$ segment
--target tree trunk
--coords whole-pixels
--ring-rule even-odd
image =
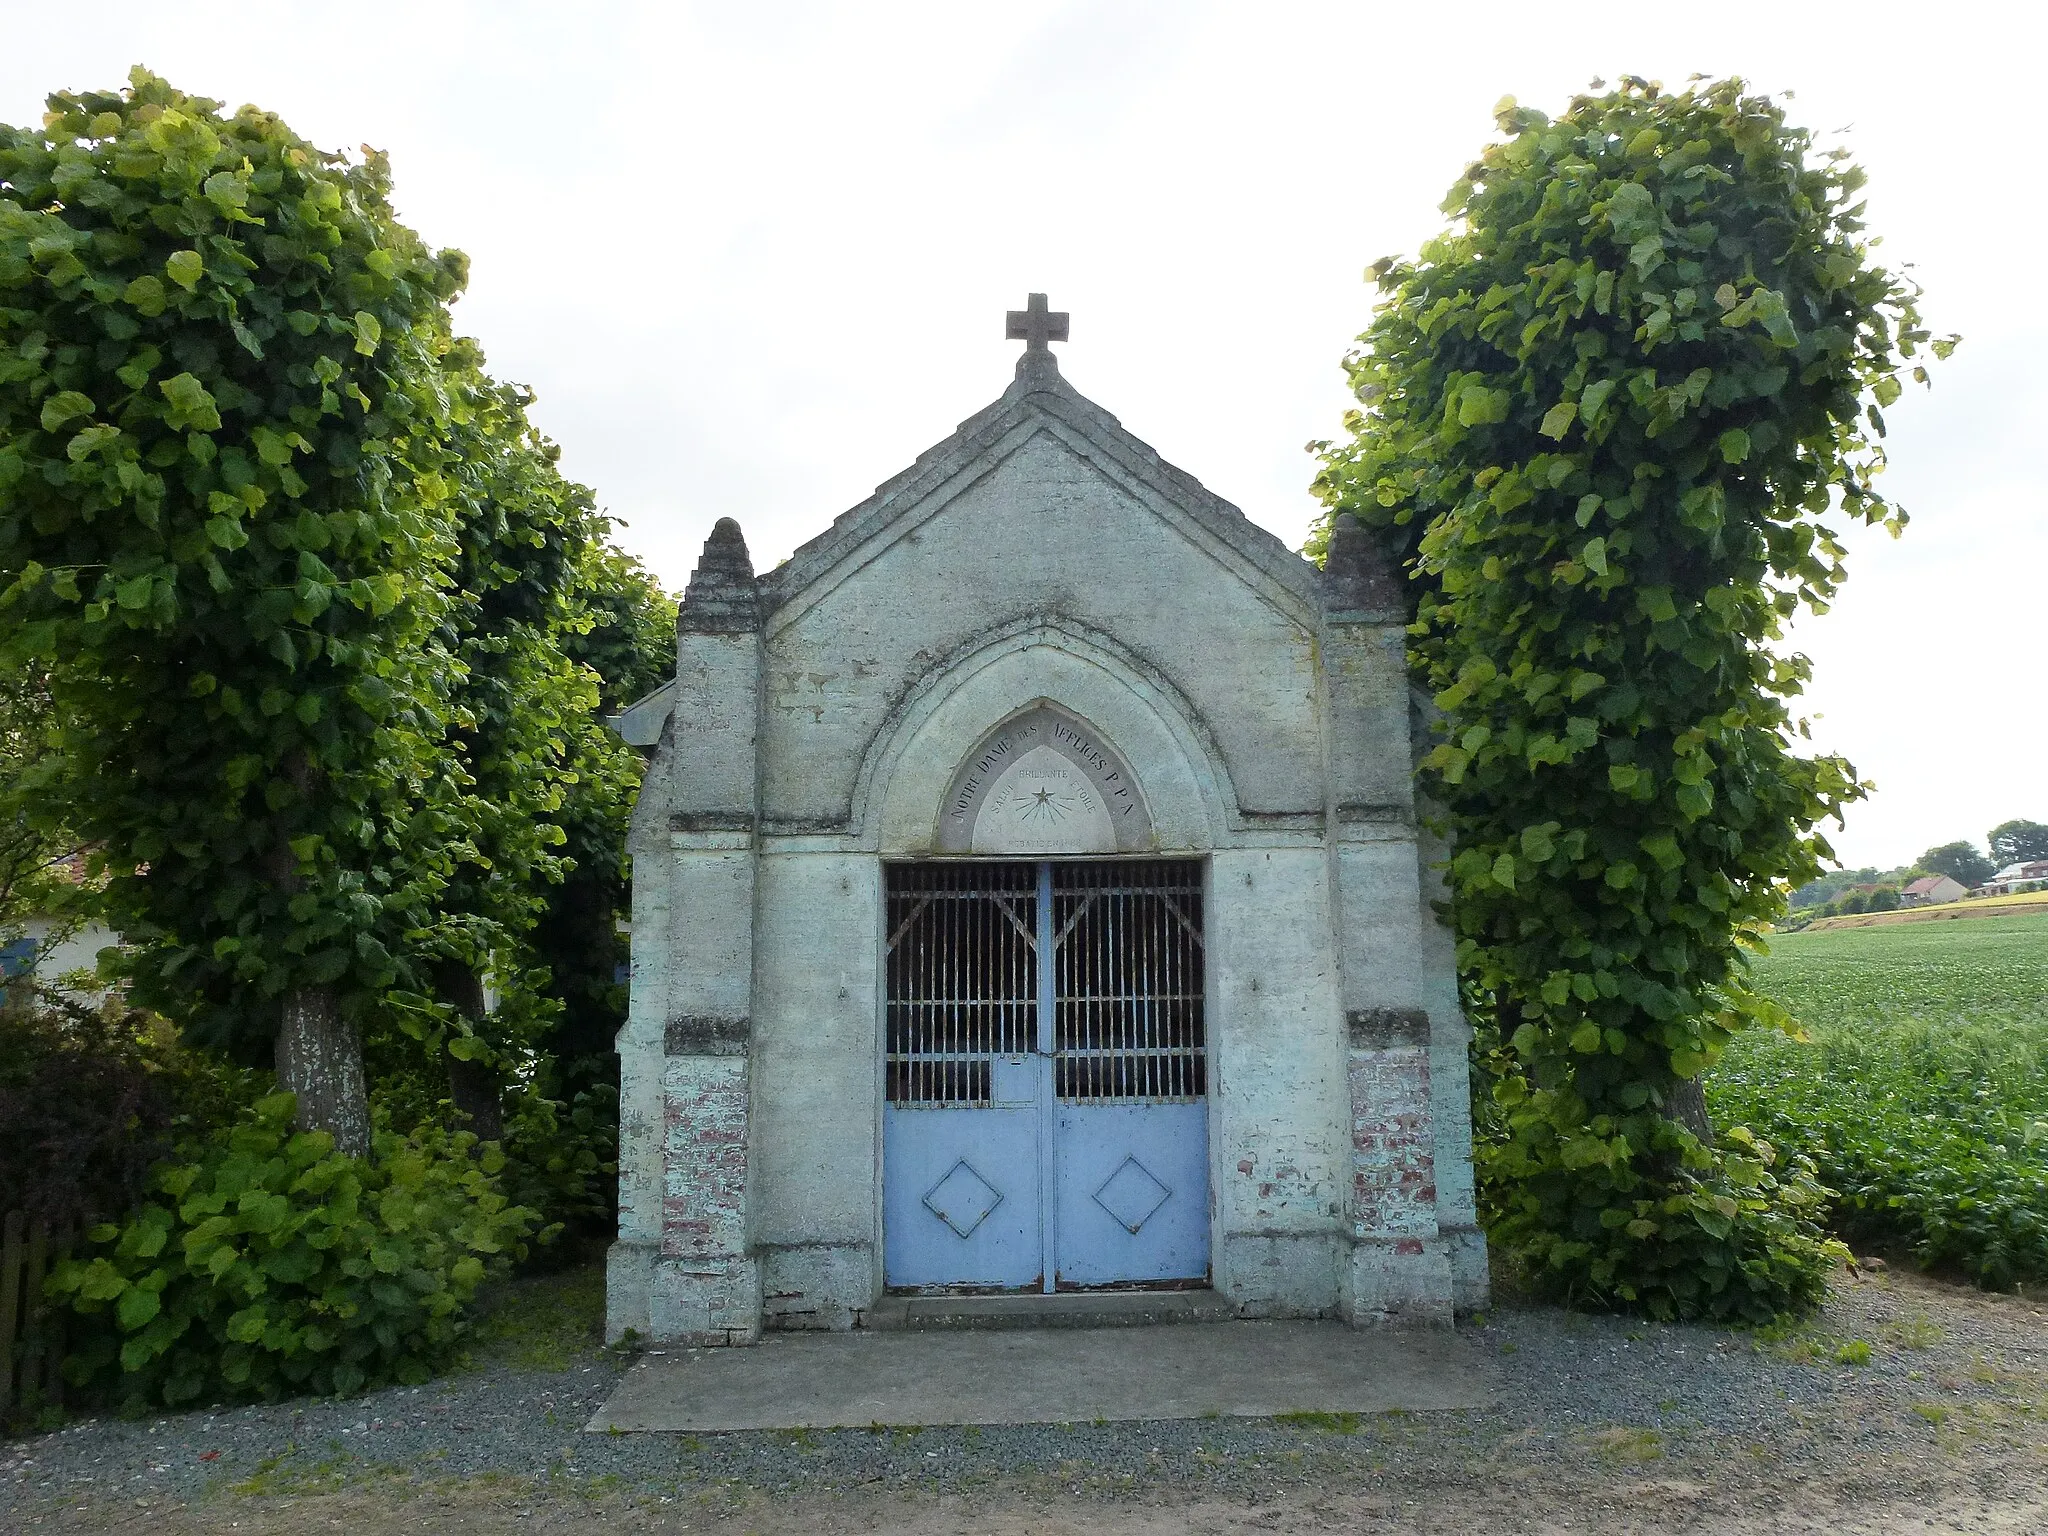
[[[1703,1079],[1699,1077],[1678,1079],[1667,1103],[1668,1117],[1684,1127],[1704,1144],[1712,1145],[1715,1137],[1714,1128],[1705,1101]]]
[[[467,1119],[469,1129],[483,1141],[503,1141],[504,1132],[498,1073],[483,1062],[463,1060],[449,1053],[446,1057],[450,1099],[456,1111]],[[487,1005],[482,979],[474,969],[459,961],[447,960],[437,963],[434,973],[436,991],[474,1024],[480,1024],[486,1016]]]
[[[296,987],[284,995],[274,1047],[275,1070],[280,1088],[297,1094],[296,1122],[302,1131],[325,1131],[334,1138],[336,1149],[351,1157],[368,1158],[371,1152],[370,1117],[360,1034],[341,1017],[337,993],[328,986]],[[272,886],[289,900],[302,886],[286,827],[279,823],[265,861]],[[285,764],[287,776],[303,798],[312,799],[321,777],[303,752],[297,752]]]
[[[370,1119],[360,1038],[341,1017],[333,989],[308,986],[285,994],[275,1048],[275,1067],[280,1088],[297,1094],[296,1120],[301,1130],[329,1132],[338,1151],[352,1157],[367,1158],[371,1152]]]

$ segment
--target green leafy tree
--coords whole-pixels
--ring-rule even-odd
[[[2000,868],[2019,862],[2048,859],[2048,826],[2038,822],[2017,819],[2003,823],[1992,829],[1987,838],[1993,862]]]
[[[588,542],[574,585],[576,611],[565,632],[564,643],[571,655],[598,675],[601,714],[616,714],[666,682],[676,671],[676,602],[638,560],[609,543],[610,521],[600,516],[598,534]]]
[[[1873,264],[1861,233],[1860,173],[1837,154],[1817,155],[1775,102],[1723,80],[1672,94],[1633,78],[1549,117],[1505,101],[1500,133],[1445,200],[1454,225],[1413,259],[1374,267],[1384,298],[1348,367],[1358,402],[1316,483],[1333,516],[1353,514],[1412,577],[1411,667],[1442,715],[1421,783],[1453,841],[1450,912],[1490,1089],[1479,1168],[1492,1238],[1550,1288],[1574,1299],[1674,1315],[1766,1317],[1816,1300],[1828,1258],[1810,1164],[1784,1159],[1741,1127],[1714,1132],[1698,1084],[1737,1028],[1790,1021],[1749,987],[1744,952],[1830,853],[1815,826],[1865,792],[1843,759],[1798,756],[1792,703],[1809,674],[1805,660],[1774,648],[1792,613],[1824,607],[1845,575],[1827,513],[1898,529],[1905,519],[1875,490],[1883,415],[1924,343],[1913,285]]]
[[[271,114],[188,96],[138,67],[127,91],[54,95],[41,128],[0,130],[0,666],[49,668],[60,744],[39,790],[45,810],[102,850],[108,919],[136,944],[135,996],[180,1017],[196,1040],[245,1052],[268,1044],[304,1125],[330,1131],[346,1153],[370,1149],[358,1034],[362,1015],[398,976],[387,933],[422,894],[393,838],[428,773],[456,665],[440,641],[451,562],[449,399],[439,380],[464,258],[431,250],[392,216],[384,157],[350,163],[309,146]]]
[[[558,1064],[565,1095],[610,1080],[616,1075],[612,1042],[625,1016],[626,988],[617,977],[627,958],[617,925],[629,902],[625,831],[641,777],[641,758],[596,718],[572,738],[568,767],[576,787],[557,813],[568,872],[545,892],[547,905],[532,935],[537,957],[547,970],[549,995],[559,1006],[542,1045]],[[567,653],[597,676],[600,716],[615,715],[674,675],[676,603],[645,568],[601,537],[592,537],[574,578],[573,611],[560,638]]]
[[[513,1079],[566,1099],[604,1077],[624,1000],[614,975],[626,819],[638,778],[638,758],[605,727],[599,712],[618,707],[608,669],[628,688],[645,680],[645,631],[664,631],[663,652],[673,657],[673,608],[642,570],[607,543],[610,527],[585,489],[560,475],[557,450],[527,419],[530,394],[485,378],[471,348],[460,346],[444,362],[457,415],[455,493],[462,547],[444,641],[463,666],[450,701],[451,729],[407,844],[433,851],[437,874],[429,919],[400,941],[430,999],[395,998],[405,1030],[446,1060],[448,1098],[479,1136],[496,1141],[506,1132],[502,1093]],[[404,1053],[379,1050],[377,1066],[405,1075]],[[530,1133],[540,1112],[529,1108],[519,1122]],[[486,978],[497,998],[486,1012]]]
[[[441,854],[429,920],[404,940],[441,1010],[410,1016],[446,1058],[450,1099],[484,1140],[500,1140],[502,1080],[552,1013],[526,938],[568,869],[559,819],[575,777],[567,762],[574,739],[596,727],[596,677],[569,657],[561,642],[572,613],[575,575],[599,529],[588,491],[565,480],[556,468],[557,452],[527,421],[528,393],[487,379],[472,348],[464,344],[445,361],[449,392],[459,403],[451,442],[458,458],[450,473],[461,544],[443,642],[462,665],[450,697],[449,728],[412,842]],[[486,978],[497,981],[498,1007],[486,1012]]]
[[[1873,867],[1849,870],[1838,870],[1820,876],[1797,888],[1790,899],[1793,909],[1821,905],[1831,901],[1850,886],[1861,883],[1876,883],[1882,872]]]
[[[1945,875],[1968,887],[1979,885],[1996,872],[1993,864],[1971,844],[1964,840],[1928,849],[1919,859],[1917,867],[1929,873]]]

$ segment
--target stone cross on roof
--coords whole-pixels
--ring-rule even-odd
[[[1007,311],[1006,339],[1027,341],[1027,352],[1047,353],[1049,341],[1067,342],[1069,334],[1069,316],[1067,312],[1049,312],[1046,294],[1030,293],[1025,311]]]

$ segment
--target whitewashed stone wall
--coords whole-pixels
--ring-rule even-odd
[[[1121,754],[1141,784],[1158,852],[1206,858],[1213,1283],[1247,1315],[1339,1315],[1360,1323],[1441,1321],[1486,1297],[1485,1248],[1472,1223],[1466,1034],[1411,792],[1412,737],[1398,598],[1354,525],[1341,530],[1324,574],[1167,464],[1065,384],[1044,352],[1028,354],[1011,391],[772,573],[755,580],[735,526],[721,524],[685,597],[676,681],[623,717],[627,737],[655,748],[634,826],[633,1001],[620,1041],[624,1090],[620,1238],[610,1266],[610,1332],[741,1343],[765,1327],[855,1328],[881,1291],[881,861],[935,852],[941,805],[960,765],[993,728],[1044,700],[1080,719]]]

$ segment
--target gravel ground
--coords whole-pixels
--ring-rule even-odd
[[[1754,1334],[1507,1306],[1460,1328],[1460,1346],[1494,1367],[1502,1395],[1497,1408],[1465,1413],[689,1436],[582,1433],[626,1365],[594,1345],[601,1279],[585,1271],[516,1286],[492,1315],[472,1368],[420,1388],[127,1422],[97,1419],[0,1446],[0,1529],[299,1530],[339,1524],[371,1533],[419,1527],[522,1530],[599,1521],[617,1529],[988,1530],[1368,1529],[1468,1524],[1503,1530],[1821,1529],[2048,1530],[2048,1303],[1984,1294],[1906,1274],[1843,1274],[1824,1313],[1796,1331]]]

